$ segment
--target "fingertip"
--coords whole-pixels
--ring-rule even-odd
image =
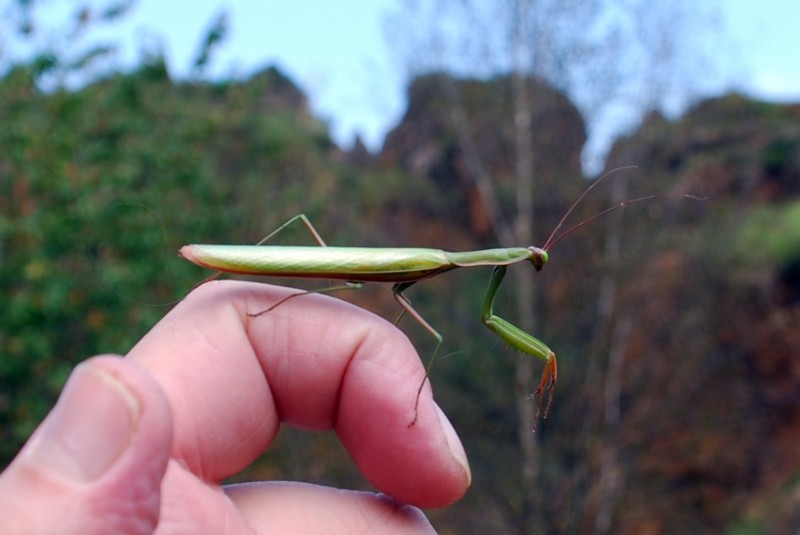
[[[358,417],[343,419],[336,431],[361,471],[370,482],[383,492],[402,502],[425,508],[439,508],[451,505],[463,496],[471,483],[471,473],[465,451],[455,430],[445,415],[435,403],[429,393],[424,392],[420,401],[418,418],[413,425],[409,425],[413,412],[413,395],[394,404],[388,399],[383,405],[380,399],[370,406],[362,406]]]
[[[434,402],[436,413],[448,448],[454,462],[460,467],[463,472],[464,478],[464,493],[471,483],[471,471],[465,450],[461,441],[454,427],[440,407]],[[453,500],[454,501],[461,497],[463,493]]]

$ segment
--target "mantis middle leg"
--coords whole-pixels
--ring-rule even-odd
[[[277,234],[297,221],[300,220],[311,234],[320,247],[327,247],[327,244],[305,214],[299,214],[294,216],[281,225],[276,229],[256,243],[256,245],[262,245]],[[256,313],[247,313],[251,317],[257,317],[273,310],[290,299],[303,295],[314,293],[329,293],[341,290],[361,288],[361,283],[347,282],[344,284],[318,290],[302,291],[288,296],[267,308]],[[219,271],[211,277],[214,278],[219,275]]]

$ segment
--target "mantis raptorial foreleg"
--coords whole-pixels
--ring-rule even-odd
[[[483,305],[481,317],[482,322],[508,344],[522,352],[545,360],[545,368],[539,386],[533,395],[537,398],[537,409],[534,424],[542,410],[542,398],[544,393],[549,391],[548,401],[544,410],[544,415],[546,419],[553,397],[553,387],[557,380],[557,362],[554,354],[547,345],[506,320],[494,314],[493,309],[494,299],[507,270],[507,266],[496,266],[493,271]]]

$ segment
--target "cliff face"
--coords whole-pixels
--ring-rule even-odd
[[[491,179],[499,193],[501,208],[510,212],[513,203],[516,154],[511,78],[506,76],[483,81],[470,79],[456,79],[444,74],[434,74],[417,78],[408,90],[409,106],[399,125],[388,133],[379,158],[384,166],[396,168],[431,181],[446,199],[449,213],[474,236],[491,239],[491,221],[478,195],[475,177],[481,174]],[[542,211],[555,213],[562,209],[564,199],[572,197],[580,190],[580,152],[586,137],[583,120],[576,108],[565,96],[541,81],[530,79],[532,143],[531,147],[537,184],[544,185],[536,193],[537,205]]]

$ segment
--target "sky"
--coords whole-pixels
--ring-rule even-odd
[[[270,65],[276,65],[305,91],[309,98],[314,112],[329,123],[335,141],[346,147],[351,146],[356,133],[360,134],[372,150],[380,149],[385,132],[399,121],[404,111],[404,83],[387,43],[385,27],[386,16],[397,0],[349,0],[345,3],[322,0],[242,0],[225,3],[218,0],[196,0],[191,3],[159,0],[139,0],[139,4],[127,18],[124,30],[134,35],[146,35],[162,44],[172,76],[186,76],[198,49],[200,39],[216,14],[225,9],[229,17],[229,35],[213,58],[214,74],[245,76]]]
[[[404,112],[404,83],[399,57],[392,53],[387,36],[388,17],[399,0],[350,0],[346,2],[332,2],[328,0],[197,0],[187,3],[170,0],[139,0],[136,6],[114,30],[113,37],[124,44],[121,60],[135,62],[144,48],[163,52],[172,77],[180,78],[188,76],[201,39],[216,14],[224,9],[229,17],[229,34],[213,58],[212,75],[245,77],[267,66],[276,65],[304,90],[316,115],[328,122],[334,140],[341,146],[350,147],[357,132],[371,150],[379,150],[386,132],[398,123]],[[800,2],[781,0],[705,0],[720,2],[725,28],[733,44],[720,51],[718,56],[736,76],[736,80],[721,80],[721,87],[732,86],[757,98],[782,102],[800,102],[800,33],[796,30],[800,15]]]

